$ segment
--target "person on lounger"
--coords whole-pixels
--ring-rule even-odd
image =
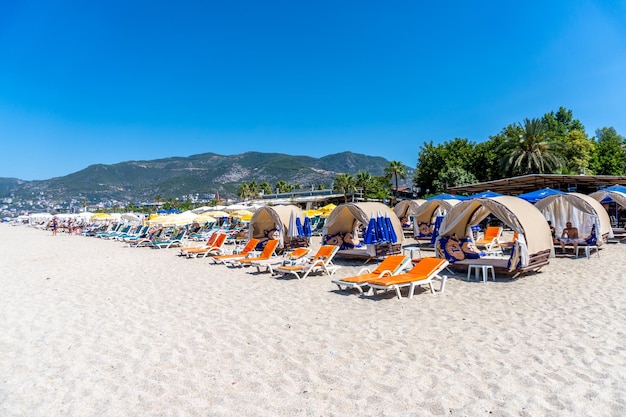
[[[576,227],[573,227],[571,222],[566,222],[566,226],[563,230],[560,240],[560,244],[563,251],[565,252],[565,244],[572,244],[574,248],[574,253],[577,253],[578,244],[580,240],[578,230]]]

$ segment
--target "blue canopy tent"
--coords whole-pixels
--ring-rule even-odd
[[[460,200],[465,200],[467,197],[456,195],[446,193],[442,193],[442,194],[435,195],[428,198],[425,200],[449,200],[453,199]]]
[[[559,194],[565,194],[564,192],[557,190],[552,189],[548,187],[540,190],[536,190],[531,192],[519,195],[517,197],[525,200],[533,204],[537,202],[546,197]]]
[[[477,198],[489,198],[496,197],[504,195],[499,193],[486,190],[488,191],[486,191],[468,196],[466,199]]]

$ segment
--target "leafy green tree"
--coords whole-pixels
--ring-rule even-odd
[[[567,134],[575,130],[580,131],[585,135],[585,129],[583,124],[578,120],[573,118],[573,112],[561,106],[556,113],[552,111],[544,115],[541,120],[546,132],[546,136],[552,141],[556,141],[563,142]]]
[[[594,142],[588,138],[582,130],[571,130],[563,137],[563,147],[562,154],[566,162],[563,172],[569,174],[577,175],[586,173],[590,165],[595,148]]]
[[[477,182],[484,182],[504,178],[506,175],[502,169],[499,161],[507,154],[503,149],[503,144],[506,137],[500,135],[491,136],[487,141],[475,144],[474,155],[471,161],[471,165],[466,170],[475,176]]]
[[[407,177],[407,173],[405,165],[399,161],[395,160],[388,163],[390,164],[385,168],[385,173],[389,178],[394,178],[395,182],[395,188],[393,194],[397,200],[397,192],[399,179],[404,179]]]
[[[503,147],[508,151],[508,155],[504,157],[500,161],[505,172],[516,175],[552,173],[559,169],[564,165],[562,156],[556,151],[563,145],[558,142],[551,142],[546,135],[546,129],[540,119],[525,119],[524,124],[517,127],[520,129],[515,129],[507,134]]]
[[[438,179],[433,182],[437,190],[444,191],[451,187],[472,184],[477,182],[475,176],[464,169],[460,167],[448,167],[447,170],[440,172]]]
[[[602,175],[624,175],[626,164],[626,156],[624,152],[624,137],[618,134],[613,127],[604,127],[601,129],[596,130],[595,151],[593,158],[592,167],[595,174]]]
[[[438,188],[441,184],[439,177],[440,173],[446,171],[450,168],[459,167],[468,172],[473,173],[475,169],[479,171],[483,168],[476,165],[476,149],[474,144],[467,139],[455,138],[454,140],[445,142],[436,146],[431,142],[423,144],[418,155],[418,161],[413,181],[414,185],[419,188],[425,193],[427,189],[428,192],[443,191],[442,189]]]
[[[337,175],[334,181],[333,189],[341,191],[344,195],[344,202],[348,203],[348,195],[356,191],[356,186],[354,178],[350,174],[342,173]]]

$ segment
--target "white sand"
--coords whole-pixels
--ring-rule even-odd
[[[513,281],[467,282],[461,277],[451,277],[444,293],[433,295],[423,290],[412,299],[397,300],[393,294],[369,299],[337,292],[327,276],[315,276],[304,280],[280,279],[212,265],[205,259],[185,259],[175,256],[176,250],[129,249],[116,242],[46,232],[23,226],[0,225],[0,416],[321,416],[338,415],[544,416],[626,416],[626,245],[610,245],[590,259],[554,259],[544,272]],[[348,276],[360,268],[344,266],[337,276]]]

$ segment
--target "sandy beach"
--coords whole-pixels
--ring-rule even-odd
[[[540,273],[512,281],[468,282],[460,275],[450,277],[444,293],[419,292],[413,299],[396,299],[393,293],[373,298],[339,292],[328,276],[313,276],[304,280],[278,279],[267,274],[254,274],[249,270],[209,265],[208,260],[175,257],[176,250],[129,249],[118,242],[46,232],[29,227],[1,224],[0,229],[0,416],[336,416],[359,415],[392,416],[626,416],[626,244],[607,245],[590,259],[556,258]],[[353,275],[363,265],[342,263],[337,276]]]

